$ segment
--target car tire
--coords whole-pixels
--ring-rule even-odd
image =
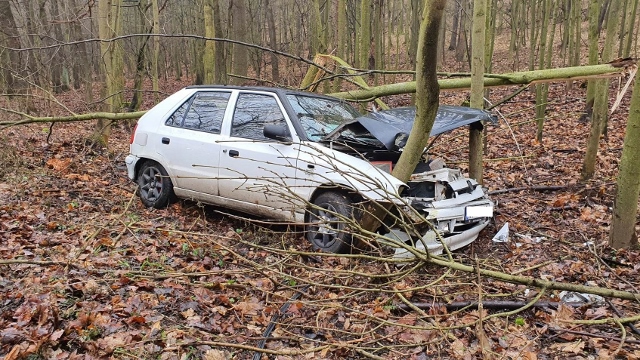
[[[318,195],[313,201],[307,212],[307,219],[306,234],[307,240],[311,242],[314,248],[327,252],[334,253],[348,253],[352,251],[353,235],[348,228],[348,219],[354,219],[354,209],[352,201],[345,195],[338,192],[330,191]]]
[[[166,208],[174,197],[173,189],[173,185],[169,176],[165,169],[159,164],[153,161],[145,161],[138,172],[137,183],[139,187],[138,191],[141,201],[145,206],[158,209]]]

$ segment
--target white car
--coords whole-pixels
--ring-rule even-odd
[[[404,108],[362,115],[346,102],[335,98],[310,93],[263,87],[190,86],[175,93],[148,111],[139,121],[131,137],[130,154],[125,159],[129,178],[137,182],[141,200],[147,207],[164,208],[175,198],[190,199],[276,220],[305,224],[306,237],[316,248],[329,252],[351,252],[355,237],[348,223],[360,220],[360,211],[369,203],[388,205],[389,212],[377,233],[383,238],[435,253],[443,250],[443,241],[452,251],[474,241],[493,215],[493,205],[477,182],[463,177],[459,170],[445,168],[440,160],[420,163],[407,185],[389,174],[397,161],[413,123],[415,108]],[[481,121],[495,121],[488,112],[467,108],[441,106],[431,135]],[[399,256],[408,252],[400,247]]]

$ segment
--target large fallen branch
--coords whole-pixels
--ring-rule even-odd
[[[542,82],[562,81],[600,77],[610,77],[619,76],[627,72],[629,67],[635,67],[635,60],[623,60],[615,63],[598,65],[571,67],[520,72],[505,74],[485,74],[484,87],[491,87],[517,85],[525,85]],[[101,112],[64,116],[38,117],[8,109],[0,109],[0,110],[21,116],[20,120],[0,122],[0,130],[11,126],[35,123],[71,122],[104,119],[116,121],[121,120],[137,119],[147,112],[141,111],[126,113],[115,113]],[[371,101],[382,96],[415,93],[417,84],[413,81],[379,86],[365,89],[334,93],[328,95],[352,101]],[[452,78],[442,79],[438,81],[441,90],[458,90],[470,88],[470,77]]]
[[[484,78],[484,87],[491,87],[517,85],[526,85],[535,83],[584,79],[599,77],[612,77],[619,76],[627,72],[629,67],[635,66],[635,60],[624,60],[615,63],[607,64],[538,70],[503,74],[486,74]],[[364,89],[334,93],[328,95],[352,101],[365,100],[369,101],[377,97],[410,93],[416,93],[416,81],[377,86],[369,89]],[[440,90],[453,90],[470,89],[471,83],[471,78],[439,79]]]
[[[25,113],[5,110],[12,113],[20,115],[23,119],[15,121],[8,121],[0,122],[0,130],[11,126],[28,124],[33,123],[44,123],[67,122],[73,122],[100,119],[104,119],[116,121],[119,120],[130,120],[139,118],[146,113],[146,111],[142,111],[122,113],[99,112],[64,116],[38,117],[29,115]]]

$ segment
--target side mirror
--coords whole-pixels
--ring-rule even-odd
[[[288,127],[281,125],[277,125],[269,124],[264,126],[263,130],[263,134],[266,138],[275,140],[281,142],[288,143],[292,142],[292,138],[290,133]]]

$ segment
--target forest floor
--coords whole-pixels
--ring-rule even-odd
[[[432,265],[395,267],[380,259],[316,255],[301,234],[285,226],[270,226],[190,201],[179,201],[166,210],[146,209],[135,196],[135,185],[127,179],[124,158],[128,152],[130,129],[122,124],[114,127],[108,150],[87,144],[93,122],[11,127],[0,132],[0,299],[0,358],[79,359],[107,358],[138,359],[248,359],[253,357],[266,329],[274,328],[264,345],[269,358],[536,359],[585,359],[640,358],[640,334],[635,327],[622,325],[614,319],[640,315],[640,303],[611,298],[559,304],[560,292],[509,283]],[[620,157],[630,93],[610,119],[607,138],[601,142],[596,177],[587,183],[578,182],[590,124],[579,121],[586,90],[577,83],[569,90],[564,83],[551,85],[543,143],[535,141],[534,92],[529,90],[495,109],[500,116],[499,124],[489,127],[485,166],[485,184],[497,204],[495,220],[475,243],[452,254],[455,261],[492,270],[536,278],[640,293],[640,251],[610,249],[607,244],[618,162]],[[466,170],[466,131],[458,131],[436,141],[432,154]],[[511,300],[523,305],[538,299],[541,305],[517,312],[488,304]],[[492,236],[507,221],[512,232],[508,243],[493,243]],[[463,93],[442,93],[442,104],[460,104]],[[406,302],[429,305],[422,311],[402,310]],[[515,89],[494,89],[490,98],[500,99]],[[77,104],[78,93],[58,97],[65,104]],[[447,310],[444,304],[469,301],[469,307]],[[167,94],[187,84],[166,84]],[[480,311],[474,303],[481,297],[486,304]]]

